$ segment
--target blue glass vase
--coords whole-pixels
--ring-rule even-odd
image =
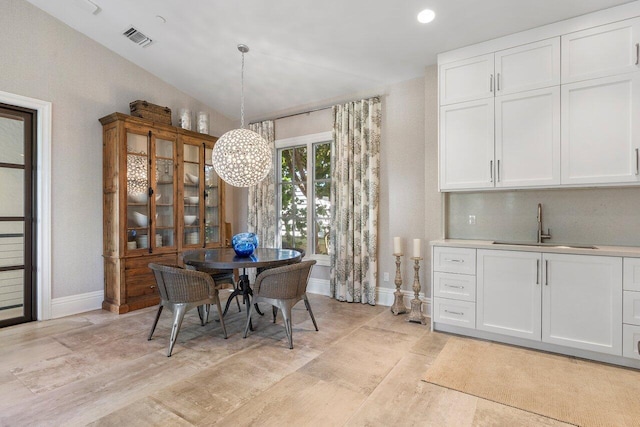
[[[252,255],[254,251],[258,246],[258,236],[254,233],[240,233],[233,236],[232,241],[232,245],[237,256],[240,257],[248,257]]]

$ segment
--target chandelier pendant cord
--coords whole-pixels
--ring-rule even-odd
[[[246,53],[242,52],[241,73],[241,129],[244,129],[244,58],[245,54]]]

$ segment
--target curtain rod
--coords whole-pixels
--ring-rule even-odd
[[[321,111],[329,109],[330,109],[334,106],[325,106],[327,107],[322,107],[309,110],[303,112],[295,113],[290,114],[281,116],[271,119],[266,119],[268,120],[272,120],[274,121],[282,119],[296,116],[305,114],[309,114],[314,112]]]
[[[346,101],[326,106],[317,108],[297,113],[287,114],[289,115],[284,115],[273,118],[254,121],[249,124],[257,123],[263,121],[270,120],[274,121],[282,119],[310,113],[330,109],[335,105],[350,102],[355,102],[353,101]],[[368,98],[364,98],[362,99],[377,98],[381,98],[381,95],[374,95]]]

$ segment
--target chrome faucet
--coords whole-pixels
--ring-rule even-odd
[[[550,239],[551,237],[550,233],[550,229],[548,229],[546,234],[543,233],[542,218],[542,204],[538,202],[537,211],[537,223],[538,227],[537,232],[537,243],[543,243],[543,239]]]

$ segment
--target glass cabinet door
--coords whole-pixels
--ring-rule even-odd
[[[184,143],[184,178],[183,176],[184,184],[184,231],[183,242],[184,246],[202,246],[200,222],[200,210],[201,200],[200,181],[201,159],[201,145],[192,145]]]
[[[149,199],[149,176],[148,172],[149,158],[149,136],[128,132],[127,135],[127,156],[126,160],[127,194],[127,250],[144,249],[149,249],[149,216],[150,212]]]
[[[216,243],[221,241],[220,235],[219,192],[219,178],[213,167],[212,160],[212,148],[205,148],[205,165],[204,169],[205,177],[205,189],[204,193],[205,201],[205,209],[204,213],[205,223],[205,244]]]
[[[155,204],[155,229],[154,248],[169,247],[175,246],[174,201],[175,188],[174,175],[174,141],[162,139],[161,137],[156,137],[155,141],[156,183],[153,200]]]

